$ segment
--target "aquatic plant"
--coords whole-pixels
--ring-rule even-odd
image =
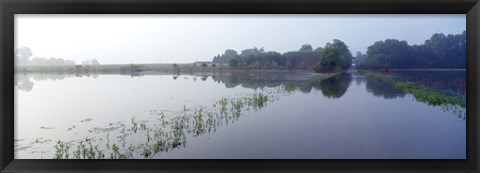
[[[219,102],[218,102],[221,107],[220,109],[222,110],[220,112],[223,114],[225,114],[227,109],[227,105],[228,103],[226,98],[221,98]]]
[[[401,89],[414,95],[416,99],[422,102],[428,103],[430,105],[437,106],[446,104],[451,105],[458,105],[462,107],[466,107],[466,103],[465,100],[459,97],[455,96],[451,96],[432,91],[423,86],[417,86],[415,83],[411,82],[402,82],[398,81],[394,84],[396,88]]]
[[[132,125],[131,130],[135,132],[133,133],[136,133],[138,129],[138,124],[135,120],[135,116],[133,116],[131,120]]]
[[[53,127],[49,127],[41,126],[40,129],[44,130],[48,130],[55,129]]]
[[[418,85],[413,82],[400,81],[396,79],[391,76],[388,76],[369,71],[363,71],[363,74],[368,77],[371,77],[379,79],[385,83],[390,84],[396,88],[401,90],[407,93],[411,93],[418,101],[426,103],[433,106],[450,105],[458,105],[462,107],[466,106],[465,100],[460,97],[456,96],[451,96],[437,92],[433,91],[422,85]]]
[[[54,157],[54,159],[64,159],[62,158],[68,159],[69,157],[69,150],[70,146],[69,146],[64,143],[60,141],[59,140],[55,146],[56,151]]]
[[[159,152],[167,152],[181,146],[186,146],[188,136],[195,137],[207,133],[215,132],[219,126],[237,121],[242,114],[242,110],[247,110],[251,108],[259,109],[267,105],[267,103],[275,100],[275,92],[262,90],[258,92],[237,98],[227,98],[223,97],[219,100],[213,103],[217,108],[213,106],[208,107],[202,106],[195,108],[189,109],[184,105],[183,110],[167,112],[177,116],[171,117],[167,117],[164,111],[150,111],[151,114],[159,116],[157,124],[146,121],[138,121],[134,115],[126,126],[122,121],[111,123],[106,128],[97,127],[87,130],[92,133],[107,133],[104,142],[102,139],[86,138],[68,144],[60,140],[55,147],[54,158],[59,159],[102,159],[106,156],[112,159],[143,158],[148,158],[152,157]],[[130,141],[129,135],[134,135],[136,140],[140,135],[144,135],[145,143],[135,144],[135,141]],[[73,157],[68,155],[69,148],[76,148],[73,152]],[[110,139],[110,133],[115,133],[119,135],[116,138]],[[38,139],[38,142],[45,142],[45,139]],[[149,127],[151,125],[157,126],[155,128]],[[127,148],[127,140],[129,145]],[[100,143],[102,147],[98,147]]]
[[[87,119],[84,119],[80,121],[81,123],[88,122],[92,121],[94,119],[90,118],[85,118]]]
[[[296,86],[294,83],[288,82],[289,83],[284,83],[282,86],[284,91],[288,92],[292,92],[296,90],[297,87]]]
[[[126,159],[127,157],[127,155],[126,154],[122,154],[120,151],[120,148],[115,144],[113,144],[112,149],[113,151],[110,156],[110,159]]]
[[[466,101],[462,98],[457,96],[453,96],[434,91],[422,85],[417,84],[413,82],[401,81],[393,76],[390,76],[369,71],[363,71],[362,69],[361,73],[368,77],[378,79],[383,82],[390,85],[399,90],[403,92],[412,94],[417,101],[425,103],[432,106],[439,106],[444,112],[450,111],[460,119],[465,119],[466,115],[466,111],[460,108],[466,108]]]
[[[238,117],[238,115],[239,117],[241,113],[241,109],[242,109],[244,104],[242,100],[243,99],[238,99],[235,101],[232,100],[231,103],[233,112],[234,110],[234,115]]]
[[[268,96],[261,93],[256,93],[250,98],[251,102],[251,103],[255,109],[261,108],[264,107],[268,100]]]

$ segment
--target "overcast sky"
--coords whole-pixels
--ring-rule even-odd
[[[354,55],[357,51],[366,52],[367,47],[377,41],[392,38],[406,41],[410,44],[421,44],[434,33],[458,34],[466,29],[465,14],[445,15],[299,15],[142,15],[61,15],[16,14],[15,19],[15,47],[30,47],[35,57],[53,57],[74,60],[78,64],[87,59],[98,59],[101,64],[130,63],[184,63],[196,61],[212,60],[213,56],[223,53],[227,49],[233,49],[239,51],[254,47],[263,47],[268,51],[277,51],[281,53],[293,50],[298,50],[302,44],[311,44],[314,48],[323,47],[334,39],[340,39],[346,43]]]

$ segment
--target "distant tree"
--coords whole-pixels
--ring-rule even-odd
[[[229,62],[229,66],[232,67],[238,67],[238,60],[236,59],[231,59]]]
[[[228,63],[230,60],[231,59],[235,58],[238,54],[235,50],[229,49],[228,49],[223,53],[225,54],[215,56],[212,61],[212,63]]]
[[[26,47],[22,47],[15,50],[15,61],[16,65],[28,65],[29,61],[30,61],[29,59],[32,55],[30,48]]]
[[[361,67],[362,67],[365,62],[365,60],[367,57],[367,55],[362,53],[363,52],[357,51],[356,55],[354,59],[354,62],[356,66]]]
[[[175,63],[174,62],[173,67],[177,67],[179,66]]]
[[[415,63],[415,59],[410,55],[411,51],[410,47],[406,41],[401,41],[394,39],[387,39],[384,41],[377,41],[372,45],[368,47],[367,52],[368,57],[365,61],[365,65],[369,67],[378,68],[382,67],[387,66],[391,68],[405,68],[412,67]]]
[[[97,59],[93,59],[92,61],[91,59],[91,64],[94,65],[99,65],[100,64],[98,60]]]
[[[314,52],[322,54],[321,53],[323,52],[324,48],[320,47],[319,47],[315,49]]]
[[[312,46],[308,44],[304,44],[304,46],[303,44],[299,50],[299,52],[312,52],[313,50]]]
[[[464,31],[460,34],[453,34],[445,35],[441,33],[433,34],[430,39],[426,40],[424,44],[410,46],[406,41],[401,41],[393,39],[387,39],[384,41],[378,41],[368,47],[367,53],[367,57],[364,64],[366,68],[378,68],[388,64],[389,67],[402,69],[409,68],[466,68],[466,32]]]
[[[286,65],[289,70],[291,70],[300,65],[302,55],[303,54],[297,51],[293,51],[291,52],[287,52],[283,54],[283,55],[286,60]]]
[[[201,67],[207,67],[208,65],[206,63],[202,63]]]
[[[259,49],[255,47],[254,48],[242,50],[241,53],[241,55],[247,56],[250,55],[256,56],[259,55],[259,54],[264,52],[264,48],[263,47]]]

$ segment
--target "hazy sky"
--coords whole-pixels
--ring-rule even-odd
[[[183,63],[196,61],[211,60],[216,54],[221,54],[227,49],[233,49],[239,51],[254,47],[263,47],[268,51],[277,51],[281,53],[293,50],[298,50],[302,44],[311,44],[314,48],[323,47],[334,39],[340,39],[346,43],[354,55],[357,51],[366,52],[367,47],[377,41],[391,38],[405,40],[410,44],[420,44],[431,37],[432,33],[458,34],[466,29],[465,14],[445,15],[305,15],[174,15],[80,15],[48,14],[44,15],[32,14],[16,14],[15,19],[15,47],[30,47],[35,57],[53,57],[74,60],[78,64],[87,59],[98,59],[101,64],[128,63],[169,63],[176,62]]]

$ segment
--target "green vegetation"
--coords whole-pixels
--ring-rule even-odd
[[[459,106],[464,107],[466,106],[466,102],[462,98],[453,96],[450,96],[442,94],[428,90],[426,87],[422,86],[416,86],[416,84],[411,82],[396,82],[395,87],[403,90],[414,95],[416,99],[422,102],[426,102],[432,105],[436,106],[445,104],[452,105],[461,105]]]
[[[268,100],[268,96],[261,93],[256,93],[249,99],[251,106],[252,104],[255,109],[264,107],[265,105]]]
[[[425,68],[466,68],[466,33],[464,30],[461,34],[451,35],[438,34],[433,34],[432,37],[423,44],[410,46],[407,42],[394,39],[387,39],[384,41],[376,41],[373,45],[369,46],[366,55],[357,52],[356,65],[365,68],[382,68],[386,66],[390,68],[404,69]]]
[[[408,93],[411,93],[418,101],[427,103],[434,106],[447,105],[458,105],[462,107],[466,106],[465,100],[459,97],[446,95],[441,93],[432,91],[422,85],[418,85],[412,82],[406,82],[397,80],[392,77],[377,73],[369,71],[361,71],[365,76],[370,77],[376,78],[395,87],[396,88]]]
[[[322,58],[321,58],[319,63],[320,67],[329,68],[336,68],[347,69],[351,66],[352,62],[352,56],[349,50],[347,45],[343,42],[337,39],[335,39],[333,43],[327,43],[327,44],[324,49],[323,52]],[[321,70],[317,70],[315,71],[319,71]]]
[[[262,48],[254,48],[242,50],[240,54],[233,50],[228,50],[222,55],[215,56],[213,62],[223,62],[228,61],[230,67],[246,69],[286,69],[291,70],[295,69],[306,70],[321,70],[322,68],[329,69],[336,69],[337,66],[344,69],[348,68],[351,64],[352,57],[346,45],[342,41],[335,39],[333,44],[327,43],[326,47],[328,51],[325,54],[324,48],[320,47],[314,50],[311,45],[307,44],[302,45],[298,51],[291,51],[283,54],[273,51],[266,51]],[[325,59],[322,57],[324,56],[328,57]],[[322,58],[324,63],[322,65]]]
[[[53,158],[58,159],[105,159],[105,155],[109,155],[111,159],[149,158],[153,157],[156,153],[169,151],[186,145],[188,135],[195,137],[206,133],[215,132],[218,127],[223,124],[233,123],[241,116],[243,111],[252,108],[256,110],[266,106],[267,102],[274,100],[274,95],[259,92],[239,98],[222,98],[213,104],[212,108],[220,105],[220,112],[216,109],[210,109],[207,107],[203,107],[188,109],[185,105],[182,110],[178,112],[173,112],[173,117],[168,118],[163,111],[157,112],[156,111],[150,112],[154,115],[159,115],[158,124],[154,124],[150,124],[143,120],[136,120],[134,115],[128,125],[122,123],[124,122],[110,123],[109,127],[102,128],[96,127],[89,132],[103,133],[107,134],[106,148],[99,148],[98,144],[101,140],[86,138],[75,143],[74,141],[67,142],[58,141],[54,147],[55,151]],[[146,140],[135,146],[132,144],[126,148],[127,137],[138,134],[146,136]],[[112,143],[114,145],[109,145],[109,132],[120,130],[116,138],[121,144]],[[77,148],[73,151],[69,150],[72,146]],[[69,157],[72,152],[74,157]],[[153,132],[152,137],[149,132]],[[151,128],[152,125],[157,129]]]
[[[297,87],[296,86],[294,83],[288,82],[289,83],[284,83],[282,86],[284,91],[288,92],[289,93],[295,91]]]

